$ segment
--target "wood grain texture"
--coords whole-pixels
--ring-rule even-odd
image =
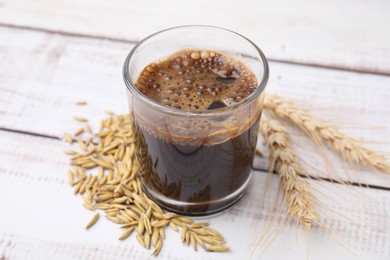
[[[147,259],[152,253],[140,247],[133,236],[124,241],[117,240],[121,232],[117,226],[101,218],[96,225],[86,232],[84,227],[94,213],[88,211],[81,207],[82,199],[74,196],[66,181],[67,157],[61,151],[70,147],[67,143],[57,140],[0,131],[0,182],[4,184],[0,190],[0,204],[2,208],[0,218],[0,259]],[[335,184],[310,181],[319,201],[339,212],[355,220],[356,225],[328,210],[321,212],[323,221],[333,228],[335,237],[355,252],[355,256],[331,239],[314,225],[310,246],[310,256],[314,259],[388,259],[390,255],[388,244],[390,233],[390,221],[388,217],[390,208],[390,193],[385,191],[355,187],[343,187]],[[194,252],[192,248],[181,245],[179,234],[168,229],[160,259],[173,259],[184,257],[192,259],[247,259],[255,238],[265,225],[266,219],[272,211],[272,205],[276,190],[277,178],[272,175],[263,200],[260,199],[267,175],[262,172],[255,172],[251,186],[243,199],[228,211],[221,215],[201,219],[210,221],[211,225],[222,232],[233,250],[227,254],[206,253],[202,251]],[[296,242],[295,223],[286,228],[262,259],[281,259],[290,258],[292,254],[297,259],[305,259],[307,246],[304,234],[298,233],[299,240]],[[256,260],[263,250],[257,249],[251,257]],[[321,192],[325,192],[328,196],[321,196]]]
[[[386,29],[390,26],[390,2],[386,0],[365,1],[343,0],[322,0],[313,2],[309,0],[287,1],[283,0],[269,1],[257,1],[251,0],[240,3],[232,0],[160,1],[156,0],[142,1],[133,1],[119,0],[114,3],[106,0],[69,1],[37,0],[0,0],[0,23],[2,24],[107,38],[112,39],[137,41],[156,31],[174,26],[190,24],[205,24],[225,27],[240,32],[254,41],[263,49],[268,57],[275,60],[360,71],[367,71],[375,73],[390,74],[390,30]]]
[[[104,110],[109,109],[119,113],[127,113],[127,100],[124,84],[122,80],[121,69],[125,56],[133,45],[122,43],[25,30],[0,27],[0,33],[8,41],[0,43],[0,59],[5,66],[0,67],[0,128],[60,138],[64,132],[73,132],[82,125],[73,119],[74,115],[86,116],[95,128],[105,115]],[[390,121],[385,119],[390,117],[390,107],[386,105],[390,97],[389,89],[390,77],[300,66],[271,62],[271,75],[268,90],[296,100],[298,105],[312,109],[313,113],[335,124],[343,126],[346,132],[356,137],[371,140],[377,143],[367,143],[371,148],[389,153]],[[332,158],[338,170],[336,176],[342,179],[360,183],[390,187],[390,177],[364,170],[352,170],[347,166],[337,164],[338,158]],[[291,129],[297,146],[306,163],[324,168],[321,164],[321,159],[315,156],[318,152],[298,132]],[[267,160],[256,158],[255,167],[268,170]],[[88,106],[78,106],[74,103],[78,100],[87,100]],[[311,174],[324,177],[330,175],[309,169]],[[259,139],[259,148],[265,152],[264,144]]]

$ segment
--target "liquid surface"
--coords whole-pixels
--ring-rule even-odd
[[[213,51],[189,50],[183,50],[157,62],[151,64],[142,71],[139,78],[135,84],[137,88],[145,95],[151,99],[165,106],[172,107],[184,110],[204,110],[215,109],[231,105],[239,102],[249,96],[257,87],[257,81],[255,75],[242,63],[226,55]]]

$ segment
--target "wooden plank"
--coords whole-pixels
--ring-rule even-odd
[[[0,68],[0,127],[15,130],[60,138],[64,132],[73,132],[82,125],[73,119],[74,114],[88,117],[92,125],[97,127],[98,123],[104,116],[104,112],[107,108],[119,113],[127,113],[126,94],[121,72],[122,63],[132,45],[128,44],[25,30],[0,27],[0,32],[8,41],[0,43],[0,60],[7,65]],[[390,107],[386,105],[390,97],[388,87],[390,83],[390,77],[307,67],[271,62],[271,74],[268,90],[299,101],[299,104],[313,109],[313,113],[333,123],[344,126],[346,132],[358,138],[363,138],[375,141],[377,143],[368,143],[369,147],[389,153],[390,122],[385,120],[390,114]],[[343,165],[336,165],[336,169],[344,168],[350,171],[347,176],[343,170],[339,172],[339,178],[374,185],[390,187],[390,180],[387,176],[369,171],[352,171]],[[304,161],[317,166],[320,160],[314,156],[316,150],[307,150],[305,145],[301,150]],[[262,169],[268,169],[267,159],[260,160],[255,159],[255,167]],[[298,149],[307,142],[292,129]],[[77,106],[74,102],[81,99],[88,101],[88,106]],[[326,177],[330,174],[310,172],[315,175]],[[259,149],[266,151],[260,139]]]
[[[125,241],[117,241],[121,232],[117,226],[101,218],[95,226],[86,232],[84,227],[94,213],[88,211],[83,208],[81,198],[73,196],[72,191],[66,182],[67,158],[61,151],[68,148],[69,144],[56,140],[0,131],[0,181],[3,185],[0,191],[0,203],[2,210],[0,225],[0,259],[29,259],[38,257],[40,259],[95,259],[99,258],[120,259],[144,259],[150,256],[151,252],[140,247],[133,236]],[[388,245],[390,230],[390,225],[387,213],[390,208],[390,192],[386,191],[356,187],[345,187],[335,184],[311,181],[313,192],[321,202],[355,220],[356,225],[328,210],[321,212],[322,220],[334,230],[334,236],[345,245],[353,249],[357,257],[328,237],[317,226],[313,227],[310,245],[310,257],[317,259],[328,259],[332,258],[343,259],[388,259],[390,252]],[[189,258],[238,259],[248,258],[255,239],[262,229],[272,211],[277,182],[276,176],[272,175],[264,196],[262,196],[267,174],[255,171],[250,188],[242,200],[228,211],[217,216],[202,218],[202,220],[210,221],[212,226],[221,231],[232,248],[231,252],[224,254],[207,253],[202,250],[194,252],[191,247],[181,246],[179,235],[168,229],[161,256],[161,260],[179,256],[188,256]],[[291,224],[282,233],[262,259],[288,258],[292,255],[300,259],[306,258],[307,246],[304,234],[297,233],[300,240],[296,241],[295,224]],[[262,252],[260,247],[252,256],[256,260]],[[328,196],[321,196],[321,191]]]
[[[229,28],[249,37],[263,49],[269,58],[291,62],[386,74],[390,74],[390,31],[385,29],[390,25],[390,2],[386,0],[363,1],[343,0],[345,1],[330,0],[312,1],[308,0],[290,1],[253,1],[242,3],[233,0],[161,1],[133,1],[119,0],[114,2],[101,0],[78,1],[72,0],[59,2],[48,0],[31,1],[27,0],[0,0],[0,24],[25,27],[123,40],[137,41],[152,33],[169,27],[188,24],[207,24]]]

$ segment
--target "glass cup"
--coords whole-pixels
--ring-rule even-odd
[[[255,152],[259,123],[263,105],[265,87],[267,83],[269,72],[267,60],[261,50],[252,42],[239,34],[222,28],[207,26],[182,26],[161,31],[146,38],[136,45],[129,53],[123,67],[123,75],[127,90],[134,135],[138,147],[136,156],[140,173],[140,179],[145,193],[161,206],[171,211],[186,215],[199,216],[212,214],[223,211],[239,200],[244,194],[249,184],[252,173],[252,163]],[[227,55],[245,64],[256,76],[258,83],[257,89],[247,97],[234,105],[212,110],[196,111],[188,111],[164,106],[145,96],[134,85],[143,69],[150,64],[183,49],[196,49],[213,50]]]

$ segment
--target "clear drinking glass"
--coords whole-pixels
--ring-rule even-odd
[[[239,200],[245,192],[252,174],[252,162],[255,152],[258,129],[264,98],[264,90],[267,83],[269,72],[267,60],[261,50],[252,42],[239,34],[222,28],[207,26],[182,26],[161,31],[144,39],[131,50],[124,64],[123,71],[124,80],[128,90],[128,97],[134,132],[138,148],[137,157],[144,191],[155,201],[163,207],[180,214],[197,216],[213,214],[225,210]],[[213,110],[189,111],[164,106],[145,96],[134,85],[142,70],[151,63],[183,49],[201,49],[218,51],[244,63],[256,76],[258,83],[257,89],[247,97],[234,105]]]

